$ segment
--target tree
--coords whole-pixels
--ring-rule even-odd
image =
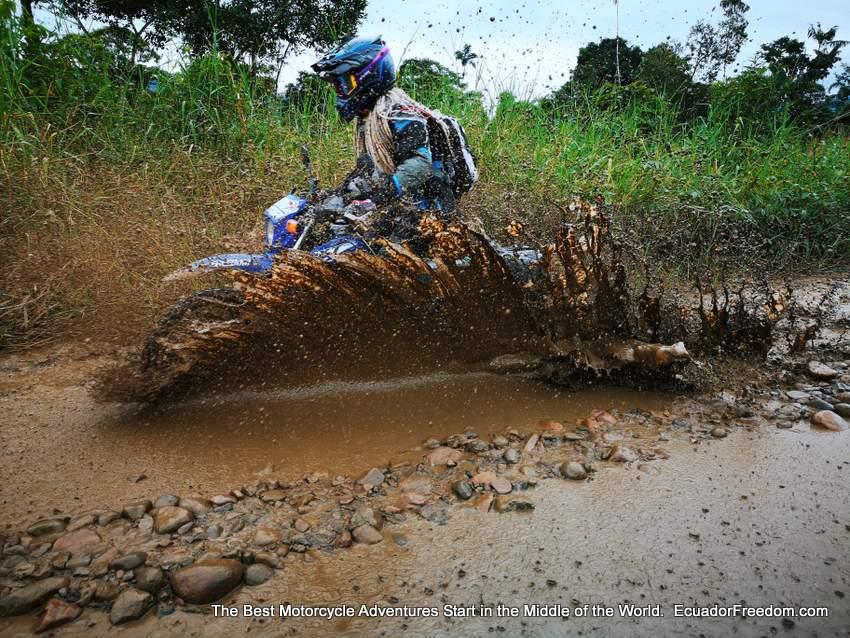
[[[572,82],[581,86],[591,88],[599,87],[606,83],[630,84],[635,78],[643,56],[641,49],[637,46],[631,47],[623,38],[606,38],[597,43],[590,43],[580,49],[576,67],[572,74]],[[618,60],[617,55],[619,47],[619,78],[618,75]]]
[[[411,58],[403,62],[399,70],[399,85],[405,90],[420,98],[424,96],[439,97],[461,97],[465,89],[463,81],[460,75],[437,62],[427,58]]]
[[[186,12],[181,28],[184,41],[196,54],[215,47],[230,54],[236,61],[250,64],[252,76],[255,76],[260,62],[273,60],[280,65],[289,56],[307,48],[323,48],[335,44],[345,35],[353,32],[364,16],[367,0],[348,0],[344,3],[325,0],[228,0],[209,8],[203,0],[181,0],[195,8]]]
[[[835,97],[838,103],[844,105],[844,109],[850,100],[850,65],[844,64],[841,72],[837,73],[835,81],[830,85],[830,90],[836,90]]]
[[[734,63],[747,37],[748,21],[745,14],[749,11],[749,6],[741,0],[721,0],[720,6],[724,16],[717,26],[702,20],[693,25],[690,31],[687,45],[689,52],[688,58],[691,65],[691,80],[699,79],[708,83],[715,82],[722,68],[725,79],[728,66]]]
[[[675,47],[667,43],[661,43],[649,49],[644,55],[638,70],[636,79],[643,82],[660,94],[674,95],[682,93],[690,84],[690,72],[687,60],[681,56]]]
[[[479,55],[471,51],[471,45],[465,44],[461,49],[455,52],[455,59],[460,62],[462,69],[461,79],[465,78],[467,64],[476,69],[476,64],[474,60],[478,59]]]

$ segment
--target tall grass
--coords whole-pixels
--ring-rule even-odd
[[[153,94],[146,89],[152,70],[124,68],[97,40],[46,33],[28,39],[6,0],[0,0],[0,207],[0,334],[21,334],[21,299],[40,299],[55,312],[89,317],[87,325],[104,327],[118,313],[133,309],[129,323],[143,329],[164,304],[180,292],[160,288],[159,277],[193,258],[226,248],[250,248],[259,246],[258,218],[264,206],[307,181],[296,150],[303,142],[309,146],[322,184],[332,186],[353,166],[351,129],[336,116],[330,90],[306,91],[288,102],[219,53],[189,59],[174,73],[156,72],[160,90]],[[791,123],[784,112],[766,113],[756,122],[733,99],[713,104],[704,117],[683,123],[676,104],[646,91],[605,89],[557,110],[503,96],[495,112],[487,112],[479,98],[447,82],[416,86],[403,77],[400,82],[414,97],[462,120],[479,160],[481,182],[461,203],[466,215],[480,218],[497,238],[508,219],[523,220],[531,238],[545,241],[566,216],[573,196],[600,197],[614,208],[615,222],[646,259],[684,271],[722,256],[742,261],[756,259],[776,267],[846,259],[850,253],[850,233],[845,232],[850,209],[850,151],[847,137],[835,133],[815,138]]]

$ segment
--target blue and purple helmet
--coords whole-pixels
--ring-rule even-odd
[[[373,39],[351,37],[333,49],[312,65],[312,69],[325,80],[332,84],[337,95],[336,106],[339,113],[347,121],[372,108],[379,97],[389,91],[395,85],[396,75],[394,64],[387,45],[380,36]]]

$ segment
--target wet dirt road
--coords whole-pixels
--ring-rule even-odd
[[[56,509],[67,516],[95,508],[115,508],[133,498],[149,498],[157,493],[221,492],[273,473],[276,479],[292,480],[313,472],[358,475],[417,446],[430,437],[443,437],[459,431],[476,430],[482,437],[511,428],[527,432],[541,419],[556,419],[570,424],[595,408],[661,410],[673,400],[670,396],[626,390],[592,389],[577,393],[558,390],[521,377],[472,372],[445,373],[368,382],[336,382],[285,390],[254,392],[186,402],[152,413],[94,403],[73,370],[97,366],[97,361],[81,359],[76,366],[55,361],[34,366],[22,364],[17,376],[33,381],[29,386],[18,377],[15,393],[7,391],[0,399],[3,426],[0,430],[0,519],[6,524],[25,524]]]

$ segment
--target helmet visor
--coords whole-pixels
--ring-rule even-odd
[[[358,85],[356,76],[352,73],[346,73],[348,74],[338,75],[333,77],[332,82],[335,91],[338,96],[342,98],[347,98],[357,89]]]

